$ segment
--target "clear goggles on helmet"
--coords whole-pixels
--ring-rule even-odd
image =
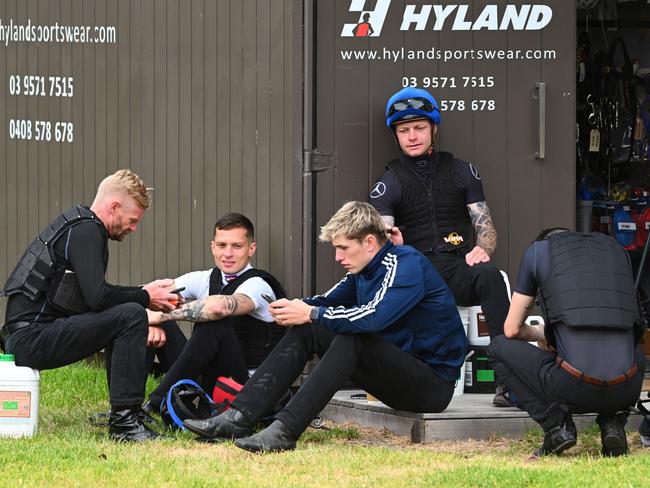
[[[388,117],[390,117],[397,113],[410,109],[421,110],[430,113],[434,111],[434,107],[430,100],[422,97],[418,97],[416,98],[411,98],[407,99],[399,100],[393,103],[390,107],[388,113]]]

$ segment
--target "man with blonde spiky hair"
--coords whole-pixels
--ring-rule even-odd
[[[4,294],[8,296],[4,325],[0,331],[5,350],[15,356],[16,365],[39,369],[51,369],[70,364],[105,349],[107,367],[110,372],[109,389],[111,408],[108,433],[116,440],[137,441],[152,439],[158,436],[144,425],[140,408],[144,395],[146,375],[145,360],[147,343],[158,346],[164,343],[164,335],[159,328],[149,328],[145,308],[168,311],[175,307],[171,302],[178,297],[171,293],[172,280],[158,280],[144,286],[118,286],[107,283],[105,277],[108,261],[108,239],[120,241],[136,229],[150,203],[150,197],[141,179],[129,170],[123,169],[105,178],[100,184],[92,206],[77,205],[64,212],[45,228],[29,246],[5,284]]]
[[[320,239],[331,243],[336,251],[336,259],[347,271],[346,276],[325,294],[299,300],[276,300],[270,304],[270,312],[278,324],[289,328],[284,337],[248,381],[233,403],[231,409],[220,415],[203,420],[185,420],[184,425],[191,431],[206,439],[235,438],[237,447],[254,452],[265,452],[295,449],[297,440],[315,416],[322,410],[333,395],[348,379],[394,409],[421,412],[441,412],[450,402],[466,349],[466,337],[450,290],[426,258],[410,246],[394,246],[388,238],[380,215],[369,203],[349,202],[344,205],[322,229]],[[253,427],[259,419],[268,414],[286,392],[315,353],[321,360],[296,394],[279,413],[269,427],[253,435]]]

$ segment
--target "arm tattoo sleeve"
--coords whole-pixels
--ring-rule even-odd
[[[484,249],[487,254],[490,255],[495,251],[497,243],[497,234],[493,224],[490,212],[486,202],[482,201],[468,205],[469,214],[474,228],[477,235],[477,245]]]
[[[163,320],[181,320],[195,322],[203,322],[217,320],[234,315],[244,315],[250,313],[255,309],[255,305],[251,299],[247,296],[242,294],[236,294],[232,295],[214,295],[187,303],[180,308],[163,315]]]

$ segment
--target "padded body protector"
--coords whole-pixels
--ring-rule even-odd
[[[611,237],[598,233],[587,234],[572,232],[563,232],[549,237],[550,271],[548,279],[540,284],[539,295],[547,324],[554,326],[561,323],[568,327],[613,328],[631,330],[639,320],[635,288],[628,255],[620,245]]]
[[[459,252],[464,255],[474,247],[474,232],[467,208],[464,191],[456,186],[452,177],[453,163],[454,159],[452,153],[440,152],[438,164],[432,181],[425,181],[416,178],[410,173],[401,160],[394,160],[387,165],[396,174],[401,186],[401,199],[395,210],[395,224],[405,228],[402,231],[404,242],[424,253],[431,251],[440,245],[447,251]]]
[[[53,248],[55,241],[72,227],[82,222],[88,221],[97,223],[105,234],[106,231],[103,224],[87,207],[76,205],[60,215],[43,230],[30,244],[10,275],[3,289],[4,295],[9,296],[20,293],[35,301],[44,293],[55,290],[64,273],[65,269],[56,263]]]
[[[223,320],[229,320],[238,338],[248,369],[257,368],[284,335],[286,329],[272,322],[268,323],[245,314],[244,316],[232,316]],[[210,276],[209,295],[232,295],[239,286],[247,280],[253,277],[260,277],[270,285],[277,299],[286,298],[286,293],[279,281],[268,272],[253,268],[243,273],[224,287],[221,272],[216,266]]]

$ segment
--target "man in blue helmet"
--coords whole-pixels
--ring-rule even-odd
[[[448,284],[459,306],[481,305],[492,337],[503,335],[503,325],[508,311],[509,301],[505,284],[499,271],[490,261],[497,245],[497,236],[483,190],[478,170],[472,165],[456,158],[451,153],[435,151],[434,146],[437,129],[441,119],[437,102],[430,93],[422,89],[407,87],[394,94],[388,101],[386,108],[386,124],[392,130],[402,153],[399,159],[389,162],[386,171],[371,189],[369,201],[378,210],[391,233],[393,242],[411,245],[427,256]],[[509,406],[503,394],[504,388],[499,385],[494,403],[498,406]]]

